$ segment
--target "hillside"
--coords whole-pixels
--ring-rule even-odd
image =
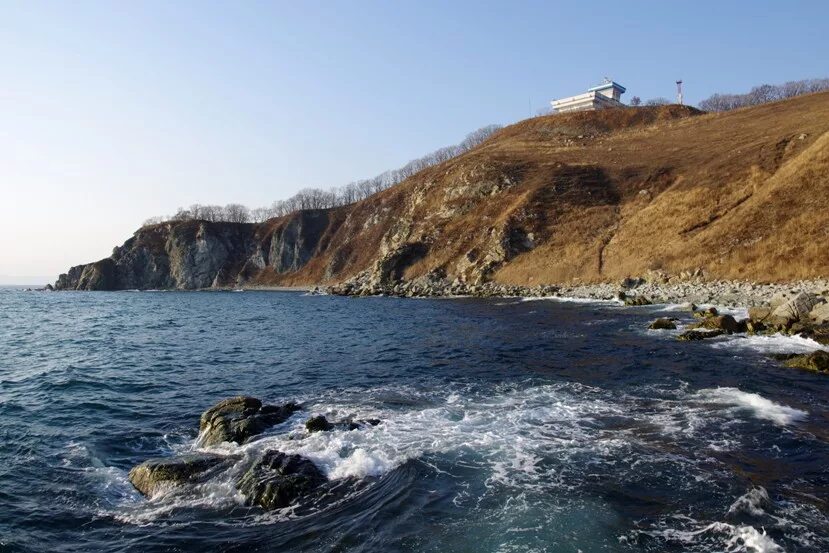
[[[104,261],[74,267],[56,283],[61,289],[196,288],[234,286],[323,284],[339,282],[359,275],[373,282],[389,282],[431,274],[469,283],[491,280],[512,284],[612,281],[657,270],[673,274],[701,269],[708,278],[776,281],[829,276],[829,92],[724,113],[708,114],[683,106],[619,109],[537,117],[502,129],[478,147],[454,159],[422,171],[398,185],[355,204],[329,210],[300,212],[256,225],[192,221],[144,227]]]

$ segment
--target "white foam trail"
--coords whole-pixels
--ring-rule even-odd
[[[744,307],[728,306],[713,304],[699,304],[697,307],[702,310],[708,309],[714,307],[720,315],[725,315],[727,314],[732,316],[738,320],[748,318],[748,308]]]
[[[337,430],[306,435],[304,421],[310,413],[325,413],[334,419],[353,413],[359,406],[348,406],[331,415],[331,400],[308,405],[308,411],[294,420],[291,431],[271,435],[241,447],[260,449],[272,448],[289,453],[297,453],[310,459],[332,479],[383,475],[409,460],[439,453],[456,452],[492,469],[499,480],[499,470],[504,482],[521,473],[533,473],[538,457],[536,450],[551,439],[543,434],[555,426],[556,440],[567,446],[561,453],[575,454],[581,450],[606,447],[606,440],[593,441],[596,431],[588,427],[593,416],[600,414],[622,414],[618,407],[596,398],[573,396],[572,387],[550,385],[511,391],[491,397],[453,393],[433,399],[438,405],[408,411],[390,410],[360,411],[360,417],[382,419],[381,425],[350,431]]]
[[[602,299],[586,297],[551,296],[545,296],[541,297],[522,297],[520,301],[541,301],[545,300],[566,303],[594,304],[609,305],[623,305],[622,301],[615,299]]]
[[[716,551],[722,551],[728,553],[783,553],[784,549],[769,537],[764,529],[760,531],[751,526],[745,525],[733,525],[722,522],[715,522],[695,530],[680,530],[671,528],[657,531],[643,532],[647,534],[662,538],[670,542],[676,542],[689,546],[708,546],[710,537],[715,536],[725,540],[725,549],[716,548]],[[713,551],[711,548],[705,551]]]
[[[763,397],[758,394],[745,392],[733,387],[720,387],[700,390],[696,396],[703,401],[711,403],[731,405],[740,410],[748,410],[757,418],[768,420],[782,426],[789,425],[808,417],[808,412],[776,403]]]
[[[766,354],[773,353],[807,353],[821,349],[829,352],[829,346],[824,346],[814,340],[798,336],[789,336],[780,334],[772,335],[733,335],[714,342],[710,342],[711,346],[716,348],[747,349]]]

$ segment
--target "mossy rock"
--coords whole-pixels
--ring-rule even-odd
[[[697,341],[711,338],[719,336],[725,333],[723,330],[714,329],[716,330],[689,330],[679,335],[677,339],[681,341]]]
[[[807,354],[786,354],[773,356],[777,359],[784,361],[784,365],[788,367],[803,369],[815,372],[825,373],[829,373],[829,352],[820,350]]]
[[[129,479],[135,488],[144,495],[150,497],[156,493],[161,487],[173,486],[200,481],[217,470],[225,468],[232,462],[233,458],[216,454],[204,453],[191,453],[171,457],[149,459],[131,469],[129,473]]]
[[[280,406],[268,405],[262,405],[261,401],[255,398],[244,396],[237,396],[220,402],[203,413],[200,420],[201,444],[207,446],[215,445],[224,442],[234,442],[240,445],[253,436],[260,434],[272,426],[285,421],[301,407],[294,403],[288,403]]]
[[[702,310],[696,310],[692,312],[694,317],[703,319],[713,317],[717,317],[719,314],[718,310],[714,307],[710,307]]]
[[[650,324],[648,328],[654,330],[673,330],[677,328],[677,327],[673,319],[667,318],[658,318]]]
[[[287,507],[326,482],[326,478],[318,468],[309,460],[298,455],[269,450],[237,481],[237,488],[245,497],[248,504],[257,505],[267,510]]]

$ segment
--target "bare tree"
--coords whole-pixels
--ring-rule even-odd
[[[642,102],[641,98],[637,96],[633,96],[630,101],[630,105],[634,107],[636,107],[640,106]]]
[[[770,85],[766,84],[755,87],[745,94],[714,94],[699,103],[699,107],[705,111],[720,112],[750,106],[758,105],[782,99],[790,98],[809,93],[829,90],[829,79],[809,79],[798,81],[790,81],[781,85]]]
[[[227,222],[236,223],[249,223],[251,217],[249,209],[245,206],[240,204],[231,203],[224,206],[224,215],[223,220]]]
[[[648,100],[645,102],[645,106],[659,106],[668,105],[672,102],[666,98],[662,97],[657,97]]]
[[[299,210],[318,209],[327,209],[357,202],[399,183],[423,170],[461,155],[484,142],[494,133],[500,129],[500,125],[490,125],[471,132],[458,144],[444,147],[409,162],[401,168],[386,171],[372,178],[356,181],[339,188],[324,189],[306,187],[287,199],[274,201],[269,207],[262,207],[251,210],[241,204],[229,204],[225,206],[193,204],[187,209],[180,208],[173,216],[148,219],[145,225],[166,220],[203,220],[211,222],[256,223],[265,221],[271,218],[284,216]]]

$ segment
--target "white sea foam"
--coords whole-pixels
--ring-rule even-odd
[[[591,417],[600,414],[621,414],[618,407],[597,398],[579,398],[573,395],[571,386],[541,386],[505,392],[493,397],[468,396],[454,392],[427,399],[436,404],[404,411],[397,409],[359,410],[359,405],[340,405],[333,414],[330,399],[308,405],[309,411],[328,414],[332,418],[358,412],[361,417],[379,418],[383,421],[380,425],[351,431],[337,430],[306,435],[303,425],[305,415],[294,420],[291,431],[274,433],[240,448],[261,449],[273,448],[289,453],[296,453],[311,459],[332,479],[383,475],[411,459],[449,452],[453,452],[493,469],[493,479],[506,483],[518,473],[533,473],[538,458],[537,449],[552,441],[567,447],[561,449],[572,454],[585,449],[601,448],[606,445],[603,440],[594,440],[596,431],[588,427]],[[543,434],[552,430],[556,432],[552,440]]]
[[[364,486],[414,459],[442,475],[462,474],[457,482],[464,485],[452,502],[472,509],[483,500],[503,503],[498,516],[523,529],[525,521],[544,520],[545,528],[556,523],[556,508],[567,510],[565,498],[580,494],[588,475],[615,473],[621,478],[633,478],[650,467],[671,467],[678,489],[694,489],[724,475],[710,467],[712,460],[666,449],[659,444],[673,443],[676,437],[702,439],[725,449],[739,447],[741,410],[784,425],[806,414],[735,389],[718,389],[689,393],[685,389],[641,390],[641,398],[574,383],[523,385],[417,387],[393,385],[332,391],[306,401],[304,410],[245,445],[223,444],[210,450],[241,455],[246,460],[203,484],[167,489],[147,501],[133,492],[121,496],[119,505],[103,504],[103,511],[123,522],[142,525],[165,519],[181,509],[228,509],[245,503],[234,484],[247,464],[267,449],[299,454],[313,461],[334,484],[351,478],[364,479]],[[765,549],[725,549],[729,551],[775,551],[769,538],[753,528],[725,525],[719,533],[700,527],[692,532],[701,532],[721,546],[736,536],[747,544],[764,544]],[[309,416],[322,413],[331,420],[379,418],[381,424],[350,431],[339,429],[309,434],[303,426]],[[298,515],[290,509],[253,516],[246,524],[268,524]],[[116,498],[130,486],[123,471],[112,471],[111,497]],[[736,501],[734,509],[753,506],[754,497]],[[184,451],[191,445],[180,444],[173,449]],[[726,408],[711,409],[711,404],[725,404]],[[670,396],[654,402],[654,394]],[[362,487],[348,493],[359,494]]]
[[[711,343],[712,348],[747,349],[763,353],[807,353],[821,349],[829,351],[829,346],[824,346],[814,340],[798,336],[789,336],[781,334],[772,335],[732,335]]]
[[[706,403],[729,405],[736,411],[748,411],[757,418],[768,420],[781,426],[790,425],[807,417],[808,412],[774,402],[754,393],[744,392],[734,387],[720,387],[700,390],[696,397]]]
[[[617,306],[623,305],[622,301],[615,299],[602,299],[586,297],[551,296],[544,296],[542,297],[522,297],[520,301],[553,301],[565,303],[595,304]]]
[[[758,530],[752,526],[746,525],[734,525],[723,522],[714,522],[699,528],[688,530],[669,528],[652,531],[646,531],[642,533],[663,539],[669,542],[679,543],[698,551],[722,551],[728,553],[781,553],[785,550],[771,539],[764,529]]]

